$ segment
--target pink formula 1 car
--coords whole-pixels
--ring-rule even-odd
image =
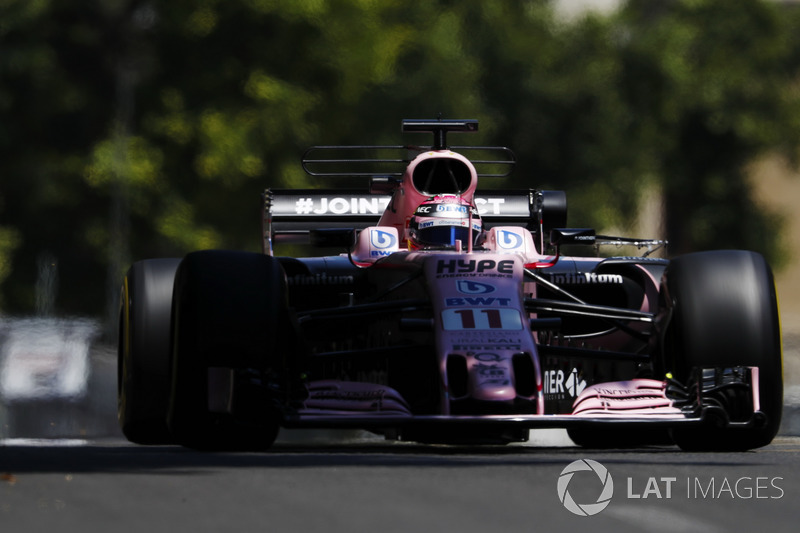
[[[305,154],[302,165],[310,175],[369,180],[363,190],[266,190],[263,199],[263,253],[200,250],[182,258],[137,261],[125,276],[120,319],[119,356],[119,419],[126,438],[141,444],[174,443],[201,449],[262,449],[271,446],[280,428],[362,428],[396,439],[435,443],[504,443],[526,440],[530,429],[564,427],[576,443],[592,447],[629,446],[671,441],[689,450],[746,450],[770,444],[779,427],[782,408],[782,358],[776,294],[770,268],[759,254],[743,251],[698,252],[668,260],[649,256],[665,242],[597,236],[593,230],[567,227],[565,194],[549,190],[477,191],[478,178],[508,175],[515,159],[506,147],[447,147],[447,133],[477,131],[475,120],[406,120],[402,131],[433,133],[433,146],[314,147]],[[590,257],[561,255],[563,249],[588,250],[610,243],[647,249],[641,257]],[[327,253],[303,258],[275,256],[272,246],[283,241],[309,243]]]

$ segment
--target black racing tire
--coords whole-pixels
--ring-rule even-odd
[[[279,420],[266,391],[254,400],[253,414],[244,421],[230,414],[210,413],[208,406],[208,367],[255,369],[280,372],[285,367],[292,331],[288,316],[286,278],[278,259],[255,253],[220,251],[202,251],[188,254],[181,263],[176,277],[173,308],[173,358],[171,398],[168,419],[169,428],[179,444],[196,449],[241,451],[264,450],[273,444],[279,429]]]
[[[131,266],[124,279],[121,294],[118,341],[118,419],[122,432],[129,441],[140,444],[171,444],[173,440],[167,427],[167,414],[170,390],[170,322],[174,278],[181,260],[177,258],[141,260]]]
[[[758,366],[761,410],[767,417],[766,423],[758,427],[743,428],[710,426],[674,429],[671,433],[676,445],[687,451],[742,451],[765,446],[773,440],[780,426],[783,401],[782,354],[779,312],[773,274],[763,255],[748,251],[725,250],[687,254],[671,261],[662,278],[661,297],[668,321],[663,333],[662,366],[680,382],[687,383],[692,368]]]

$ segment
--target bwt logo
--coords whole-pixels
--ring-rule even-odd
[[[495,288],[493,285],[467,280],[456,280],[456,286],[459,293],[471,295],[486,294],[494,292]]]
[[[500,248],[507,249],[516,249],[521,247],[523,243],[523,238],[519,235],[513,232],[504,230],[499,230],[497,233],[497,243]]]
[[[435,211],[438,212],[447,212],[466,213],[467,211],[466,206],[447,204],[437,205]]]
[[[397,239],[394,234],[385,231],[377,230],[371,230],[370,234],[371,242],[372,246],[379,249],[384,249],[394,247],[397,243]]]

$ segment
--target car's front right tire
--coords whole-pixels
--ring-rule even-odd
[[[118,419],[122,432],[129,441],[140,444],[171,444],[173,440],[167,427],[167,413],[170,390],[170,323],[173,287],[176,272],[181,260],[177,258],[141,260],[132,265],[124,278],[120,303],[118,353]]]
[[[267,448],[275,441],[279,427],[278,417],[265,386],[254,388],[257,392],[249,401],[247,416],[231,413],[209,412],[209,368],[218,368],[254,372],[261,375],[282,370],[292,333],[288,318],[285,273],[276,258],[252,253],[220,251],[202,251],[188,254],[179,266],[174,289],[172,347],[172,387],[168,421],[170,430],[179,444],[192,448],[210,450],[259,450]]]

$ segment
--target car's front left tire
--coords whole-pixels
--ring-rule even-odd
[[[781,422],[783,395],[781,335],[777,297],[772,272],[762,255],[750,251],[724,250],[688,254],[672,260],[662,279],[662,349],[660,365],[680,383],[690,383],[693,369],[702,368],[758,367],[758,381],[751,385],[758,386],[761,411],[767,419],[750,427],[723,427],[711,425],[705,427],[674,429],[671,436],[682,449],[694,451],[741,451],[761,447],[770,443],[777,433]],[[747,418],[751,388],[729,388],[722,399],[729,409],[741,412],[727,414]]]

